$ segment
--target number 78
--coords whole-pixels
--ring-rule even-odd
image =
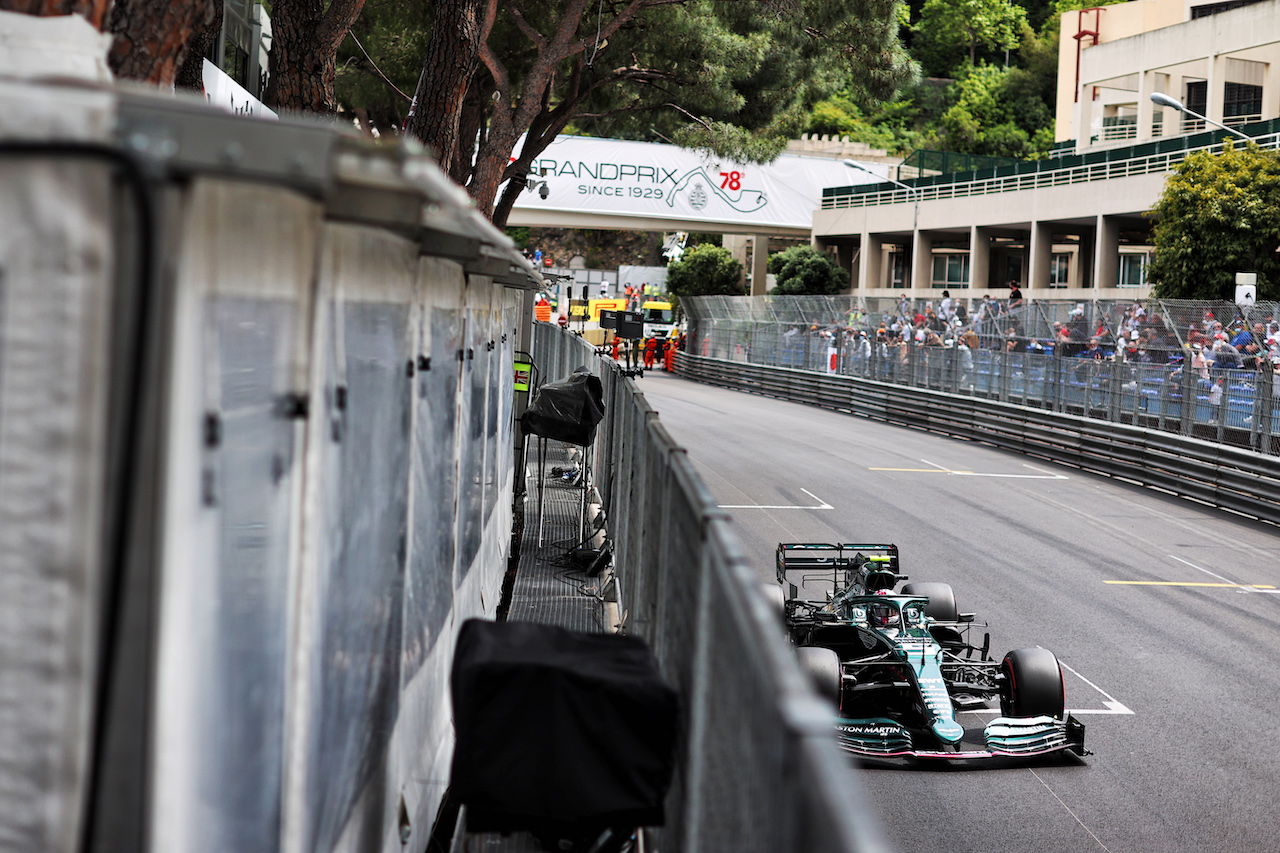
[[[729,172],[720,172],[719,174],[722,179],[720,187],[722,189],[727,188],[731,190],[736,191],[741,188],[741,182],[742,174],[736,170]]]

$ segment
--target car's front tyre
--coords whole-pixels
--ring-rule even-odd
[[[1001,691],[1001,709],[1004,716],[1011,717],[1049,716],[1058,719],[1065,719],[1065,689],[1062,671],[1055,655],[1047,649],[1036,647],[1013,650],[1007,653],[1002,662],[1001,669],[1004,679]]]
[[[841,667],[839,658],[835,650],[814,646],[802,646],[795,649],[802,671],[820,695],[828,699],[838,708],[841,697]]]

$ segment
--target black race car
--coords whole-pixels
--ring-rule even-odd
[[[903,583],[895,544],[781,543],[777,549],[777,579],[785,623],[804,670],[837,705],[836,731],[843,749],[862,756],[962,759],[1039,755],[1067,750],[1084,756],[1084,725],[1066,712],[1063,673],[1054,653],[1039,647],[1012,650],[998,662],[989,656],[990,637],[985,632],[981,646],[972,645],[968,636],[977,625],[973,614],[959,613],[952,588],[944,583]],[[985,727],[983,747],[964,743],[965,730],[955,717],[962,710],[992,709],[998,700],[1000,715]]]

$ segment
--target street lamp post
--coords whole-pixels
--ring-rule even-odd
[[[913,219],[912,252],[910,271],[913,280],[915,275],[916,249],[918,238],[919,193],[918,189],[894,179],[879,175],[856,161],[849,159],[844,159],[840,162],[847,167],[865,172],[881,180],[902,188],[908,192],[908,196],[913,202]],[[914,279],[911,284],[913,290],[915,285]]]
[[[918,189],[901,182],[885,176],[881,176],[859,163],[850,159],[845,159],[840,162],[847,167],[865,172],[882,181],[888,182],[902,188],[907,191],[914,202],[913,225],[913,233],[918,227],[918,210],[919,202]]]
[[[1157,92],[1150,95],[1151,102],[1163,107],[1169,107],[1216,126],[1238,137],[1247,141],[1251,139],[1248,135],[1191,110],[1181,102],[1166,94]]]

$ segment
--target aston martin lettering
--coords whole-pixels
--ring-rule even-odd
[[[837,730],[848,734],[863,737],[889,737],[899,735],[903,732],[902,726],[875,724],[837,724]]]

